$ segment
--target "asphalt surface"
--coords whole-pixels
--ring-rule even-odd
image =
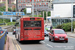
[[[8,35],[9,36],[13,38],[13,40],[12,38],[15,48],[15,50],[75,50],[75,38],[69,37],[68,38],[68,43],[62,42],[53,42],[49,41],[49,38],[47,37],[46,36],[44,41],[40,41],[39,43],[31,41],[27,42],[29,41],[19,42],[16,40],[14,35],[11,34],[13,33],[9,32]],[[19,47],[16,47],[17,43]]]

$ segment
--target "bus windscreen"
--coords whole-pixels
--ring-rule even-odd
[[[41,21],[24,21],[24,27],[41,27]]]

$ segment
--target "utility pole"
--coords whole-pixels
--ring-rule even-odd
[[[8,0],[6,0],[6,12],[8,12]]]
[[[18,12],[18,0],[16,0],[16,12]]]
[[[72,0],[71,7],[71,32],[73,32],[73,0]]]
[[[36,5],[36,8],[37,16],[38,18],[38,8],[37,7],[39,6]],[[37,4],[38,0],[36,2],[36,3]]]
[[[32,17],[34,17],[34,0],[32,0]]]

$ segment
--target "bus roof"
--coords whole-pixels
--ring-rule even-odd
[[[19,22],[21,20],[19,19],[30,18],[44,18],[42,17],[22,17],[24,18],[17,19],[16,22]]]
[[[42,17],[22,17],[25,18],[44,18]]]

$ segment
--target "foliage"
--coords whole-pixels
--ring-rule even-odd
[[[49,16],[51,16],[51,12],[49,10],[48,15]]]
[[[5,11],[6,7],[4,6],[2,7],[0,7],[0,11]],[[8,8],[8,11],[11,11],[11,8]]]
[[[0,14],[1,15],[2,15],[1,11]]]
[[[10,22],[10,19],[4,19],[4,23],[6,23]]]
[[[38,15],[38,17],[42,17],[42,15]]]
[[[8,11],[11,11],[11,8],[8,8]]]
[[[6,2],[1,2],[4,3]]]
[[[61,29],[62,27],[62,25],[57,25],[57,27],[55,28]]]
[[[11,21],[8,19],[4,19],[4,23],[7,23]],[[0,19],[0,23],[3,23],[3,19]]]
[[[38,15],[38,17],[42,17],[42,15]],[[34,17],[37,17],[37,15],[34,15]],[[33,15],[29,16],[32,17],[32,16]]]
[[[26,15],[26,9],[25,7],[24,12]]]
[[[0,6],[0,11],[5,11],[5,6],[1,7]]]
[[[14,4],[13,2],[12,4]]]
[[[15,25],[15,22],[8,22],[7,25]]]
[[[66,31],[71,31],[71,22],[67,23],[65,23],[61,25],[58,25],[56,28],[64,29]],[[73,31],[75,27],[75,22],[73,22]]]
[[[0,23],[3,23],[3,19],[0,19]]]
[[[46,20],[46,11],[44,11],[44,20]],[[43,10],[41,13],[41,17],[43,17]],[[48,15],[49,16],[51,16],[50,12],[51,13],[49,10]]]

